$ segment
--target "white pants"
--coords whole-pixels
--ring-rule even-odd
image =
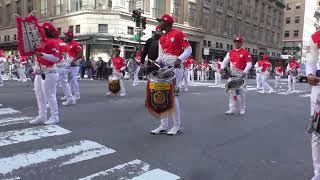
[[[281,76],[277,76],[276,74],[275,79],[275,88],[279,88],[277,87],[281,88],[281,83],[280,79],[281,81]]]
[[[202,71],[201,75],[202,73],[201,80],[202,81],[207,81],[207,72],[206,71]]]
[[[200,81],[201,75],[201,71],[197,71],[197,80]]]
[[[216,71],[215,74],[215,83],[216,85],[221,84],[221,74],[220,73]]]
[[[296,77],[291,75],[288,75],[288,91],[295,91]]]
[[[263,90],[264,92],[268,90],[266,89],[271,90],[273,91],[273,88],[269,85],[267,81],[268,81],[269,77],[269,74],[263,73],[261,74],[262,84]]]
[[[80,91],[78,82],[77,78],[79,71],[79,66],[72,66],[71,68],[70,66],[71,78],[71,88],[75,95],[76,96],[80,96]]]
[[[0,65],[0,85],[3,85],[2,70],[2,65]]]
[[[187,75],[189,82],[191,82],[192,85],[194,82],[194,73],[193,69],[189,70],[188,71],[188,77]]]
[[[184,70],[183,75],[184,84],[184,88],[187,89],[189,85],[190,81],[189,76],[189,71],[188,70]]]
[[[173,120],[173,128],[181,128],[180,110],[180,104],[179,106],[178,96],[175,96],[174,99],[174,112],[170,118]],[[181,69],[177,69],[176,67],[175,71],[176,79],[176,84],[180,84],[182,80],[183,76],[183,70]],[[164,128],[168,128],[169,124],[169,117],[167,116],[165,117],[161,117],[161,122],[160,126]]]
[[[134,74],[133,86],[138,85],[139,77],[139,75],[138,77],[141,67],[142,66],[137,66],[137,68]]]
[[[26,81],[26,77],[25,72],[26,69],[23,67],[21,67],[17,69],[18,71],[19,77],[20,77],[19,81]]]
[[[59,76],[58,73],[48,73],[50,74],[45,74],[45,80],[42,79],[40,75],[36,75],[35,77],[34,84],[36,97],[38,105],[38,112],[40,117],[47,117],[47,102],[49,105],[51,117],[58,119],[59,119],[58,114],[59,114],[58,110],[58,106],[56,96],[56,88]]]
[[[316,135],[313,132],[311,140],[312,154],[312,155],[314,170],[315,175],[320,175],[320,138]],[[311,102],[311,106],[310,111],[311,109],[310,115],[312,116],[314,112],[314,107],[316,104],[317,97],[320,92],[320,86],[315,86],[313,87],[312,87],[310,99]]]
[[[74,98],[72,94],[70,86],[68,82],[68,75],[70,71],[70,69],[59,68],[58,70],[59,76],[59,81],[61,84],[61,86],[63,90],[64,94],[67,98],[67,100],[72,101],[70,100],[74,100]]]
[[[258,89],[262,87],[262,82],[261,73],[256,73],[256,81],[257,87]]]
[[[229,94],[229,110],[236,111],[237,109],[237,101],[239,104],[239,109],[241,110],[245,110],[245,91],[242,89],[237,90],[239,91],[239,95],[237,96],[238,100],[236,100],[234,99],[235,93],[235,91],[230,91]],[[232,80],[229,77],[228,81]]]

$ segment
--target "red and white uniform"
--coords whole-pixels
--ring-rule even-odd
[[[292,72],[292,71],[296,70],[299,71],[300,67],[300,63],[297,62],[297,61],[293,61],[289,63],[287,67],[287,70]]]
[[[126,66],[126,64],[125,59],[119,56],[117,57],[112,58],[112,64],[115,70],[119,72],[123,72],[125,70]]]
[[[271,70],[271,64],[269,60],[269,56],[264,55],[263,60],[258,64],[262,65],[260,66],[262,73],[261,72],[262,84],[263,91],[261,92],[265,93],[268,89],[269,93],[270,93],[274,91],[272,87],[269,85],[268,81],[270,73],[269,71]]]
[[[252,61],[252,58],[249,52],[244,48],[239,48],[241,49],[233,49],[229,51],[225,58],[229,59],[230,63],[230,66],[231,70],[237,69],[238,70],[244,71],[247,66],[247,62],[248,63]],[[244,72],[247,73],[251,69],[247,69],[247,72]],[[224,67],[224,66],[225,65],[221,66]]]
[[[215,85],[220,85],[221,83],[221,76],[220,72],[219,72],[221,68],[221,64],[223,64],[219,61],[217,61],[213,63],[216,63],[216,68],[218,69],[215,69],[215,74],[214,72],[215,78]]]
[[[195,82],[194,81],[194,76],[193,78],[194,71],[193,73],[194,59],[190,57],[185,61],[184,62],[183,64],[184,68],[184,77],[185,87],[184,85],[185,91],[188,91],[188,86],[191,80],[191,83]]]
[[[74,40],[73,40],[67,43],[67,57],[70,61],[74,61],[76,56],[82,51],[82,49],[79,42],[78,42]]]
[[[133,86],[139,85],[138,84],[139,78],[139,74],[141,67],[141,55],[143,51],[143,47],[142,49],[137,51],[135,57],[135,59],[134,59],[138,65],[137,66],[136,71],[135,69],[134,75]]]
[[[283,76],[284,70],[283,66],[277,66],[275,69],[276,75],[279,76]]]
[[[0,87],[3,86],[4,86],[2,76],[3,67],[4,61],[6,61],[5,55],[3,50],[0,50]]]
[[[247,74],[252,66],[252,59],[250,54],[247,50],[243,48],[238,48],[240,49],[233,49],[228,52],[223,61],[221,65],[222,70],[223,68],[224,70],[230,61],[230,67],[231,73],[234,72],[242,72]],[[245,94],[243,90],[244,89],[240,89],[235,91],[230,91],[229,96],[229,109],[226,113],[232,112],[233,114],[236,110],[236,101],[238,100],[237,96],[240,96],[239,102],[240,106],[240,112],[245,112]],[[229,78],[230,82],[231,78]]]
[[[41,67],[43,71],[55,69],[55,64],[60,61],[62,60],[62,55],[60,51],[60,45],[59,47],[60,39],[56,38],[49,38],[51,39],[47,39],[44,43],[46,44],[44,46],[39,48],[39,51],[44,55],[40,57],[37,57],[37,61]]]

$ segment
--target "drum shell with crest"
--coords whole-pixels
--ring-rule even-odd
[[[174,72],[173,70],[169,70],[164,68],[164,69],[155,70],[148,74],[147,79],[148,79],[146,93],[146,107],[152,115],[159,118],[162,114],[171,113],[174,107],[174,102],[173,104],[175,90],[174,87],[174,81],[176,77]]]
[[[108,79],[108,83],[109,91],[114,94],[115,94],[119,93],[121,88],[120,83],[121,75],[118,74],[114,72],[114,73],[109,76]]]
[[[228,67],[225,71],[226,71],[226,75],[230,78],[228,82],[227,82],[225,86],[225,90],[226,92],[231,91],[237,90],[242,88],[245,84],[244,78],[242,76],[242,71],[235,68],[234,67],[231,71]]]

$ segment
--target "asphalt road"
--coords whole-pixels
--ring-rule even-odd
[[[135,177],[140,180],[172,180],[176,179],[195,180],[304,180],[311,179],[313,170],[311,157],[310,138],[305,132],[309,110],[309,86],[304,83],[298,83],[298,93],[286,95],[283,90],[277,93],[267,94],[262,94],[253,89],[255,85],[253,80],[248,80],[247,101],[247,114],[230,116],[223,114],[227,109],[227,95],[222,88],[213,86],[211,82],[198,83],[180,96],[181,117],[183,128],[183,133],[176,136],[159,135],[159,136],[150,135],[149,131],[158,126],[158,121],[151,116],[144,107],[145,89],[145,82],[140,83],[137,87],[132,87],[130,81],[125,82],[127,97],[105,97],[105,81],[97,81],[81,80],[80,84],[81,90],[81,98],[75,106],[63,107],[59,106],[61,122],[55,126],[32,126],[27,123],[28,117],[35,117],[37,113],[37,107],[34,93],[31,88],[15,81],[5,81],[5,87],[0,87],[0,102],[2,106],[0,110],[0,179],[10,178],[23,179],[60,179],[77,179],[89,176],[98,172],[105,172],[91,179],[105,179],[110,180],[131,179]],[[60,88],[58,95],[59,99],[62,95]],[[284,80],[283,84],[286,89]]]

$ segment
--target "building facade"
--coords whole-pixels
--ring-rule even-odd
[[[319,4],[319,0],[287,0],[286,3],[284,24],[283,45],[283,50],[282,54],[287,56],[283,56],[286,60],[289,55],[293,55],[299,59],[301,63],[305,62],[307,47],[310,40],[311,35],[315,32],[315,23],[319,22],[319,17],[315,17],[315,12],[318,8]]]
[[[182,30],[186,33],[193,48],[193,54],[199,62],[202,58],[210,60],[217,58],[223,58],[227,51],[233,47],[233,37],[238,34],[242,35],[245,39],[244,47],[248,49],[256,61],[261,53],[267,53],[274,60],[280,59],[282,47],[282,42],[284,11],[285,6],[283,0],[0,0],[0,48],[8,50],[17,49],[15,21],[13,14],[18,14],[24,17],[34,9],[41,22],[51,20],[62,33],[69,29],[73,30],[76,37],[82,44],[87,58],[91,56],[108,58],[112,47],[119,47],[122,51],[122,55],[127,58],[133,53],[138,42],[132,39],[136,33],[135,23],[131,20],[131,13],[133,9],[140,8],[144,11],[143,16],[147,17],[147,27],[144,31],[143,41],[147,40],[151,35],[158,23],[155,19],[166,13],[171,14],[175,20],[175,27]]]

